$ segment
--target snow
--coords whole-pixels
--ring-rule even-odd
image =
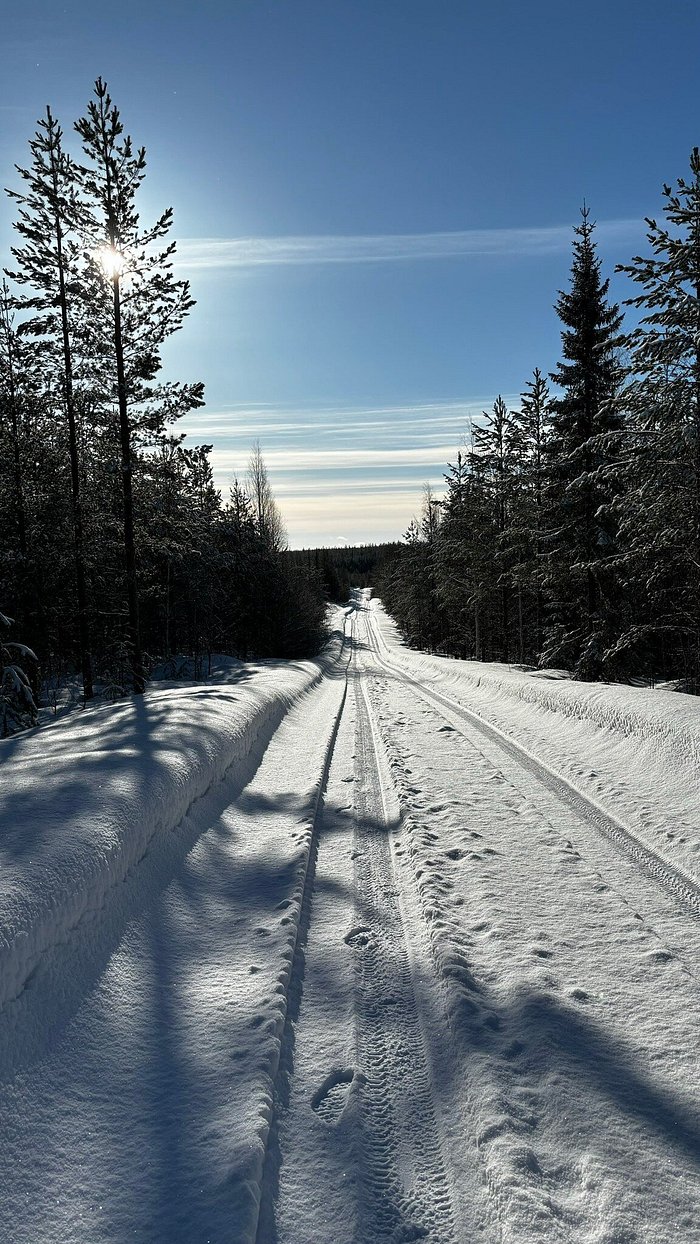
[[[410,652],[401,642],[394,623],[380,610],[377,617],[384,643],[389,645],[395,660],[407,662],[411,669],[496,725],[596,799],[600,799],[633,827],[653,849],[662,849],[668,860],[698,875],[700,846],[700,701],[697,697],[673,691],[570,681],[558,671],[524,670],[495,663],[467,662]]]
[[[693,887],[698,880],[700,702],[669,691],[581,684],[539,672],[432,657],[407,651],[380,605],[358,592],[327,652],[316,662],[232,664],[199,685],[154,684],[144,700],[104,706],[0,743],[0,1235],[11,1244],[92,1243],[377,1244],[422,1238],[434,1244],[672,1244],[700,1242],[700,1084],[697,1061],[699,920],[693,905],[668,882],[677,868]],[[638,858],[606,832],[606,816],[641,846]]]
[[[267,1127],[311,824],[342,689],[339,640],[322,661],[246,666],[229,684],[153,691],[144,700],[107,708],[4,743],[0,816],[3,826],[2,937],[4,1002],[0,1035],[2,1146],[0,1213],[3,1239],[14,1241],[253,1239]],[[304,755],[296,749],[300,729],[307,735]]]
[[[59,942],[89,913],[98,910],[106,896],[143,859],[151,840],[177,828],[194,804],[237,763],[260,754],[290,704],[320,676],[317,667],[292,667],[283,671],[261,667],[243,695],[237,681],[205,687],[153,691],[144,701],[136,699],[78,718],[74,715],[38,735],[28,734],[2,744],[3,766],[12,772],[0,798],[0,816],[4,828],[0,855],[4,879],[0,905],[0,1005],[15,998],[43,953]]]

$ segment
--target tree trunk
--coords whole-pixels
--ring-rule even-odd
[[[502,649],[503,657],[503,661],[507,663],[510,655],[509,644],[509,594],[507,585],[503,583],[501,591],[501,600],[502,618],[503,640]]]
[[[140,637],[133,511],[131,439],[128,412],[122,336],[119,274],[115,273],[112,279],[114,314],[114,340],[117,369],[118,397],[120,424],[120,440],[122,463],[124,545],[129,619],[128,627],[134,694],[144,694],[145,686]]]
[[[57,222],[57,233],[59,288],[64,360],[64,393],[69,439],[69,449],[71,484],[71,500],[78,614],[78,636],[84,697],[85,701],[92,699],[94,694],[89,631],[80,482],[77,436],[67,304],[62,258],[60,226]]]

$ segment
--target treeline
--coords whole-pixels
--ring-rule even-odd
[[[189,447],[171,429],[179,417],[203,404],[203,384],[160,381],[161,348],[194,306],[188,283],[174,276],[170,209],[152,225],[141,225],[137,203],[146,168],[145,150],[135,148],[101,79],[85,113],[75,124],[79,156],[68,153],[61,128],[48,107],[29,145],[30,157],[10,195],[17,209],[13,263],[0,289],[0,608],[3,616],[0,733],[15,727],[13,703],[23,725],[33,715],[17,685],[28,678],[35,701],[40,675],[79,671],[86,700],[104,683],[141,693],[152,661],[174,652],[296,656],[316,650],[323,636],[324,600],[317,575],[290,576],[285,538],[259,451],[254,452],[247,481],[236,484],[224,505],[213,485],[208,445]]]
[[[324,593],[329,600],[339,603],[347,602],[352,588],[373,586],[384,577],[385,568],[396,555],[400,547],[398,543],[377,545],[345,546],[334,548],[319,548],[289,551],[287,555],[293,565],[320,580]]]
[[[581,679],[677,679],[689,691],[700,691],[700,152],[691,153],[690,176],[663,188],[663,222],[647,219],[649,254],[618,266],[637,286],[627,303],[640,311],[638,326],[625,334],[620,309],[609,300],[587,209],[575,231],[570,286],[555,303],[562,325],[561,361],[548,377],[536,369],[514,411],[500,397],[471,432],[470,441],[447,468],[445,496],[437,501],[428,490],[420,518],[411,523],[401,548],[377,586],[411,644],[463,657],[564,667]]]

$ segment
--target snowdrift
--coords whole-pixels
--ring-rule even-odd
[[[46,950],[65,939],[70,930],[101,907],[108,891],[120,884],[146,854],[153,839],[175,830],[194,804],[235,767],[240,767],[242,780],[249,778],[286,711],[337,662],[342,636],[336,635],[321,660],[234,666],[209,685],[151,687],[143,699],[102,707],[0,743],[0,857],[4,878],[0,894],[0,1006],[19,995]]]

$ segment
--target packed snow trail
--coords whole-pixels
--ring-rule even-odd
[[[670,862],[632,833],[640,854],[622,852],[606,830],[620,819],[593,792],[575,790],[569,777],[552,772],[549,747],[541,762],[440,694],[425,679],[425,662],[382,641],[383,616],[360,597],[356,627],[355,793],[320,826],[320,861],[327,852],[326,876],[348,876],[348,853],[355,854],[355,922],[346,935],[354,961],[344,961],[337,931],[351,918],[347,891],[340,905],[330,891],[311,900],[305,983],[295,1033],[295,1061],[285,1095],[278,1098],[280,1151],[276,1160],[276,1217],[267,1216],[259,1244],[297,1244],[316,1237],[345,1244],[418,1238],[524,1242],[564,1240],[603,1244],[700,1240],[700,1134],[697,1077],[699,924],[692,898],[697,881],[681,861]],[[374,1117],[371,1091],[373,1052],[363,1044],[370,1014],[373,1048],[380,1047],[397,1003],[418,1040],[382,1050],[377,1060],[389,1081],[403,1058],[395,1101]],[[392,903],[404,914],[381,955],[386,971],[378,991],[364,976],[378,921]],[[369,844],[380,841],[384,866],[396,863],[374,888],[366,862]],[[419,1150],[424,1136],[436,1167],[426,1177],[403,1141],[408,1131]],[[411,989],[403,994],[397,955],[410,960]],[[425,1189],[432,1204],[407,1215],[415,1189]],[[648,870],[649,855],[668,865],[667,877]],[[666,881],[675,871],[687,886],[683,894]],[[325,1091],[330,1101],[326,1115],[318,1107]],[[388,763],[394,783],[380,778]],[[413,1093],[419,1119],[409,1113]]]
[[[578,685],[506,668],[443,660],[407,652],[381,608],[361,591],[340,635],[320,662],[239,666],[210,687],[153,689],[142,706],[119,706],[2,744],[0,931],[0,1236],[10,1244],[161,1244],[396,1244],[421,1239],[433,1244],[700,1244],[700,1149],[698,1048],[700,924],[692,898],[698,883],[700,705],[689,697]]]
[[[419,880],[425,914],[434,931],[435,959],[452,995],[453,1030],[465,1054],[468,1073],[465,1134],[476,1132],[477,1157],[497,1208],[504,1239],[664,1240],[700,1239],[700,1142],[697,1071],[699,930],[697,918],[606,842],[574,802],[555,797],[548,765],[537,778],[530,767],[513,763],[512,748],[440,704],[427,704],[408,654],[392,656],[387,676],[375,679],[375,692],[403,808],[410,873]],[[368,636],[377,648],[377,617],[368,615]]]
[[[275,1206],[264,1205],[258,1237],[260,1244],[302,1244],[315,1238],[362,1244],[429,1239],[438,1244],[456,1244],[466,1226],[464,1214],[455,1222],[454,1201],[462,1201],[448,1160],[433,1072],[446,1069],[430,1049],[429,1016],[419,1002],[421,955],[433,1006],[447,1023],[434,973],[427,964],[426,947],[412,946],[393,871],[392,838],[400,831],[399,812],[372,716],[356,647],[351,671],[352,695],[339,734],[320,831],[317,892],[312,900],[300,1012],[294,1034],[294,1051],[278,1089],[279,1153],[275,1158]]]
[[[6,864],[15,887],[4,894],[10,916],[4,929],[10,964],[29,962],[8,937],[36,911],[43,931],[37,962],[0,1013],[0,1237],[9,1244],[100,1244],[104,1241],[247,1241],[254,1240],[269,1116],[300,903],[322,783],[344,695],[347,653],[338,646],[322,664],[241,667],[230,682],[208,689],[201,709],[202,689],[159,691],[138,708],[117,708],[13,742],[11,760],[26,767],[24,788],[4,791],[0,806],[17,811],[24,795],[28,819],[4,820]],[[29,815],[51,805],[50,793],[68,824]],[[35,745],[43,743],[55,760],[40,772]],[[110,796],[104,804],[88,783],[100,779]],[[143,714],[149,728],[124,723],[130,712]],[[84,769],[78,764],[80,743],[87,743]],[[88,841],[91,817],[96,844]]]

